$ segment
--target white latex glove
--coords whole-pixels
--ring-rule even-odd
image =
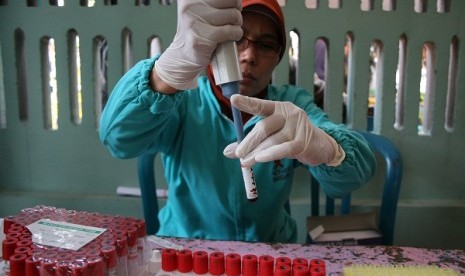
[[[197,86],[196,78],[199,74],[210,62],[214,51],[219,43],[227,41],[234,41],[239,40],[242,36],[242,29],[241,0],[177,0],[177,31],[173,41],[160,57],[155,64],[155,68],[160,78],[169,85],[179,90],[191,89]]]
[[[314,166],[324,163],[330,166],[337,166],[345,159],[345,153],[338,143],[330,136],[320,129],[314,126],[309,119],[305,111],[290,102],[278,102],[243,96],[238,94],[231,97],[231,102],[234,106],[243,111],[251,114],[264,116],[264,119],[259,122],[240,144],[234,143],[227,146],[224,151],[224,155],[230,158],[241,158],[242,165],[246,167],[251,167],[257,162],[267,162],[284,158],[292,158],[297,159],[301,162]]]

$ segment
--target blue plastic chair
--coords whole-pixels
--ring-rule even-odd
[[[375,134],[370,132],[360,131],[374,150],[374,151],[382,156],[385,162],[385,168],[384,187],[382,195],[381,203],[378,215],[378,227],[382,235],[382,245],[392,245],[394,236],[397,208],[403,172],[403,166],[401,156],[399,151],[393,143],[384,136]],[[320,191],[318,182],[313,176],[311,179],[312,184],[311,189],[311,216],[320,216],[320,201]],[[340,215],[347,215],[351,213],[351,194],[344,196],[340,201]],[[335,215],[335,199],[326,195],[325,210],[324,215]]]

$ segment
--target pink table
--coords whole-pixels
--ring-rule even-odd
[[[190,239],[166,238],[165,240],[169,241],[181,246],[185,249],[189,249],[193,251],[203,250],[209,253],[216,251],[220,251],[224,253],[237,253],[241,255],[250,254],[259,255],[270,255],[274,257],[286,256],[292,258],[296,258],[301,257],[309,259],[325,259],[327,275],[342,275],[343,267],[354,264],[399,265],[429,265],[452,269],[465,276],[465,250],[447,250],[415,248],[411,247],[381,246],[335,246],[315,245],[254,243],[223,241],[213,241]]]

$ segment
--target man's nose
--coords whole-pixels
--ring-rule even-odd
[[[255,62],[257,57],[257,49],[255,44],[249,42],[246,48],[245,48],[241,51],[239,51],[239,57],[240,61],[246,61],[250,62],[251,61]]]

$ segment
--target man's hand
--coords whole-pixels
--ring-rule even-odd
[[[251,114],[265,116],[244,139],[240,144],[236,143],[230,144],[225,148],[224,153],[227,157],[234,158],[241,158],[241,162],[243,166],[249,167],[253,166],[256,162],[267,162],[284,158],[291,158],[298,159],[300,162],[315,166],[323,163],[332,166],[336,166],[340,164],[345,157],[345,153],[333,138],[320,129],[314,126],[309,119],[305,111],[290,102],[278,102],[243,96],[244,95],[235,95],[231,97],[231,102],[234,106],[243,111]]]
[[[239,40],[242,36],[242,29],[241,0],[178,0],[177,3],[177,31],[174,39],[170,46],[164,52],[155,64],[156,73],[161,80],[168,85],[178,90],[183,90],[197,87],[196,79],[200,72],[210,63],[212,55],[218,44],[227,41],[234,41]]]

